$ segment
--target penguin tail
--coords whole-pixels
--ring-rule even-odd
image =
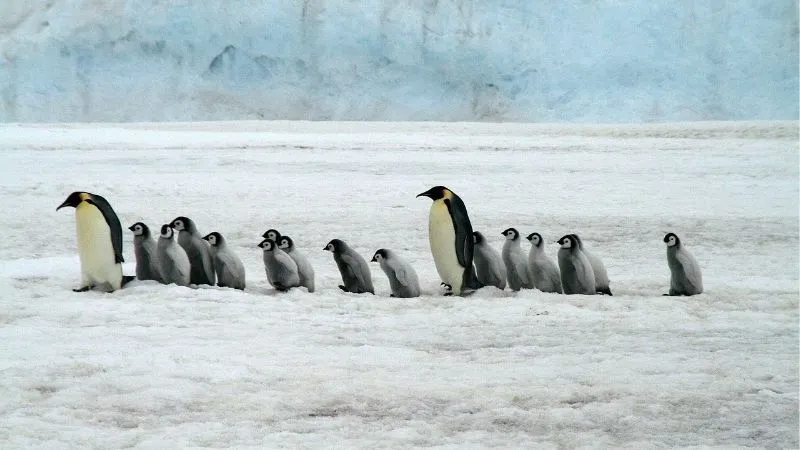
[[[599,293],[605,295],[613,296],[612,291],[611,293],[610,287],[606,287],[598,290],[597,293]]]
[[[130,282],[136,279],[136,277],[134,276],[125,276],[123,275],[121,283],[121,287],[123,287],[129,283]]]
[[[470,269],[465,271],[464,281],[462,291],[465,287],[466,289],[475,290],[481,288],[485,286],[478,278],[474,267],[470,267]]]

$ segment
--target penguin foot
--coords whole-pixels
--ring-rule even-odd
[[[343,291],[345,292],[349,292],[349,290],[343,285],[339,285],[338,287]]]
[[[121,283],[121,287],[123,287],[130,282],[136,279],[136,277],[134,276],[123,276],[122,279]]]
[[[390,297],[397,297],[393,294],[390,294]]]
[[[86,292],[93,288],[91,287],[93,286],[84,286],[84,287],[73,289],[73,292]]]

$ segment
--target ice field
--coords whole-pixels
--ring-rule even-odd
[[[0,448],[130,447],[393,448],[428,446],[443,448],[598,447],[635,448],[684,446],[798,448],[798,122],[696,123],[618,126],[436,123],[234,122],[226,123],[95,125],[0,125],[0,333]],[[499,251],[505,227],[542,234],[555,258],[559,236],[575,231],[606,264],[615,296],[564,296],[529,290],[516,293],[485,288],[466,298],[442,296],[426,237],[430,199],[414,197],[437,183],[447,186],[463,198],[474,225]],[[101,194],[113,205],[124,227],[125,273],[134,274],[131,224],[140,220],[154,228],[182,214],[195,220],[201,232],[221,231],[246,265],[248,281],[246,292],[207,287],[195,289],[135,281],[113,294],[71,292],[80,282],[73,211],[54,209],[75,189]],[[417,299],[390,299],[387,277],[371,262],[377,296],[341,293],[334,259],[321,248],[333,237],[345,240],[368,260],[379,247],[394,249],[416,268],[425,294]],[[257,243],[267,227],[291,235],[317,271],[317,292],[276,293],[267,283]],[[703,268],[705,294],[686,298],[662,297],[670,285],[663,234],[677,232]]]

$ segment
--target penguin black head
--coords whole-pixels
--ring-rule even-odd
[[[179,216],[173,220],[170,224],[171,227],[178,231],[187,231],[193,234],[196,230],[196,226],[192,220],[184,216]]]
[[[379,262],[384,259],[387,259],[389,256],[389,251],[385,249],[378,249],[371,260],[371,262]]]
[[[473,243],[477,245],[479,245],[485,242],[485,239],[482,233],[478,232],[479,231],[474,231],[473,234]]]
[[[148,226],[141,222],[137,222],[128,228],[128,229],[132,231],[135,236],[142,236],[146,238],[150,237],[151,234]]]
[[[573,237],[575,235],[570,235],[568,234],[559,239],[556,243],[560,244],[562,249],[568,249],[577,248],[576,242],[574,242]]]
[[[454,193],[447,188],[443,186],[435,186],[424,192],[417,195],[416,197],[420,197],[423,196],[428,197],[435,201],[452,195]]]
[[[222,235],[218,232],[212,232],[202,238],[203,239],[209,242],[210,245],[216,247],[224,243],[224,239]]]
[[[330,251],[334,253],[339,253],[345,250],[347,246],[345,242],[339,239],[333,239],[327,244],[323,250]]]
[[[164,224],[161,228],[161,232],[160,236],[163,238],[167,239],[171,239],[172,238],[174,233],[174,229],[168,224]]]
[[[534,232],[534,233],[529,234],[526,239],[531,242],[531,244],[535,247],[540,247],[542,244],[542,237],[538,232]]]
[[[519,233],[516,229],[512,227],[505,230],[500,234],[504,235],[508,240],[516,241],[519,237]]]
[[[278,246],[280,249],[287,250],[291,250],[294,246],[294,244],[292,238],[284,235],[285,236],[280,236],[279,240],[276,242],[278,242]]]
[[[77,207],[81,202],[86,201],[92,203],[93,194],[86,192],[81,192],[77,191],[70,194],[65,200],[62,204],[57,207],[57,211],[64,207]]]
[[[671,232],[666,234],[663,240],[667,245],[669,247],[675,247],[680,246],[680,240],[677,235]]]
[[[276,247],[275,241],[271,239],[265,239],[260,243],[257,245],[265,251],[274,251]]]
[[[574,244],[574,245],[580,249],[584,248],[583,247],[583,244],[581,238],[576,234],[570,234],[569,236],[571,237]]]
[[[279,243],[282,235],[281,233],[274,229],[269,229],[263,233],[262,236],[265,239],[272,239],[274,242]]]

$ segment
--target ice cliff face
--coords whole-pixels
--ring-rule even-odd
[[[622,122],[728,119],[796,119],[798,115],[798,35],[797,2],[792,0],[551,0],[330,0],[210,1],[170,0],[4,0],[0,6],[0,121],[105,121],[263,119],[364,120],[448,120]]]

